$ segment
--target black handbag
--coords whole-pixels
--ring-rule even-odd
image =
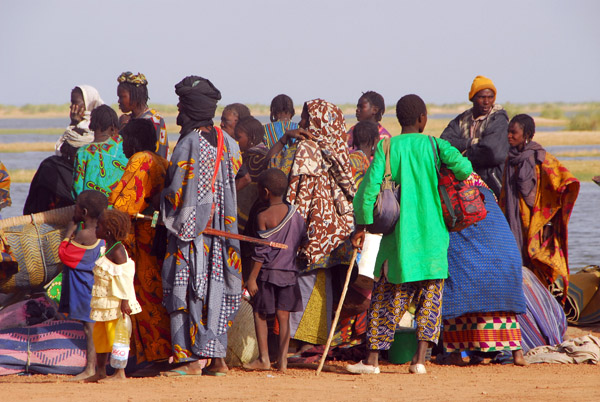
[[[371,233],[380,233],[384,235],[392,233],[399,218],[400,207],[399,202],[399,197],[400,187],[391,179],[390,152],[390,138],[383,139],[383,148],[386,160],[385,171],[381,188],[374,206],[373,223],[367,226],[367,231]]]

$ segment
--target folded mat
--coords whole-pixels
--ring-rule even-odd
[[[567,319],[570,324],[579,325],[590,325],[600,323],[600,267],[596,265],[589,265],[582,269],[576,273],[569,276],[569,285],[564,308]],[[556,297],[562,297],[564,290],[562,278],[558,278],[556,282],[552,285],[550,290]]]
[[[86,338],[82,323],[75,321],[52,321],[33,326],[9,329],[0,331],[0,375],[5,375],[23,373],[58,374],[74,375],[82,372],[86,364]]]

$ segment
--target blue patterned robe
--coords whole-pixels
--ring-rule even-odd
[[[237,211],[235,185],[235,176],[241,164],[241,158],[238,145],[232,138],[217,129],[210,134],[214,138],[218,135],[224,136],[224,150],[214,187],[215,191],[210,190],[214,172],[217,147],[213,145],[200,133],[193,131],[180,139],[173,152],[161,201],[161,210],[168,233],[167,252],[163,266],[162,275],[164,298],[163,302],[170,316],[173,351],[176,362],[187,362],[209,357],[216,358],[225,357],[227,346],[227,331],[232,323],[241,301],[241,262],[239,256],[239,241],[220,237],[203,235],[202,232],[208,223],[213,202],[215,207],[212,228],[237,234]]]

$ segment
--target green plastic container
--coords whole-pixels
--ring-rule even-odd
[[[391,363],[398,364],[403,364],[410,361],[416,352],[417,348],[416,329],[412,328],[398,328],[395,333],[394,340],[388,352],[388,358]]]

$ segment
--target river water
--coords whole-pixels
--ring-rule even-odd
[[[592,182],[582,182],[579,196],[574,208],[569,226],[569,258],[572,271],[576,271],[582,267],[591,264],[600,265],[600,223],[597,219],[600,206],[600,187]],[[51,152],[25,152],[21,153],[0,153],[0,159],[5,165],[9,172],[19,169],[37,169],[41,161],[52,154]],[[18,129],[63,128],[68,124],[68,120],[63,118],[55,118],[51,119],[0,119],[0,129]],[[11,190],[12,206],[4,209],[0,212],[3,218],[21,215],[23,206],[29,190],[29,183],[12,183]],[[0,143],[17,142],[54,142],[58,136],[24,132],[17,134],[0,134]],[[600,145],[585,145],[583,146],[565,146],[547,147],[548,151],[552,153],[571,151],[583,151],[600,150]],[[591,159],[587,157],[575,157],[572,159]],[[265,117],[264,122],[269,118]],[[600,158],[590,158],[596,160]]]

